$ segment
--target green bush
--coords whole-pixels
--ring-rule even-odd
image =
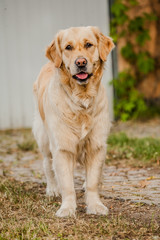
[[[136,90],[135,85],[136,79],[128,72],[124,72],[126,71],[119,73],[118,79],[114,79],[113,82],[116,92],[118,96],[118,100],[115,99],[114,106],[115,112],[115,116],[117,119],[120,115],[121,120],[124,121],[128,120],[132,118],[136,119],[137,118],[142,116],[147,111],[147,107],[143,99],[143,96]]]
[[[114,17],[111,21],[111,36],[116,43],[119,38],[124,38],[127,40],[125,45],[121,48],[120,52],[123,58],[130,64],[130,68],[123,71],[119,73],[117,78],[112,81],[115,89],[116,95],[114,106],[115,114],[116,118],[119,118],[124,121],[134,118],[138,118],[147,114],[150,110],[147,106],[143,96],[137,89],[138,84],[150,73],[155,70],[155,60],[150,54],[144,47],[145,43],[150,40],[150,36],[148,28],[147,28],[151,21],[157,20],[157,17],[152,13],[147,13],[143,12],[140,16],[136,16],[134,19],[129,17],[128,11],[135,7],[139,5],[138,1],[134,0],[124,1],[126,0],[115,0],[111,10]]]

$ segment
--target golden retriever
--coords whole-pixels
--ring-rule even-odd
[[[44,169],[47,181],[47,186],[46,193],[49,195],[57,195],[60,193],[62,197],[62,205],[56,214],[58,217],[75,216],[76,206],[76,198],[73,175],[76,162],[84,164],[86,172],[85,191],[87,210],[87,214],[107,214],[108,210],[101,202],[98,191],[98,187],[102,172],[102,168],[106,155],[106,140],[110,127],[109,114],[105,90],[101,83],[102,76],[105,62],[109,53],[113,49],[114,45],[111,39],[103,35],[98,28],[89,26],[90,27],[78,27],[66,29],[59,32],[46,51],[46,55],[50,61],[43,67],[37,80],[34,84],[34,91],[36,106],[33,128],[33,132],[37,141],[40,150],[44,158]]]

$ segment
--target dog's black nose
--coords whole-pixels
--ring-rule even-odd
[[[75,64],[78,66],[76,67],[85,67],[87,64],[87,59],[85,58],[78,58],[75,60]]]

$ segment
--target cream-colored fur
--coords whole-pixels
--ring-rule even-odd
[[[33,130],[36,139],[40,150],[44,157],[44,169],[47,181],[47,186],[46,193],[49,195],[57,195],[60,193],[62,197],[62,205],[55,215],[62,217],[75,215],[76,207],[76,196],[74,188],[73,172],[76,161],[84,164],[86,171],[86,184],[85,182],[87,211],[88,214],[107,214],[108,210],[102,203],[99,197],[98,190],[98,186],[102,173],[102,169],[106,155],[106,140],[110,127],[108,107],[107,100],[104,88],[101,83],[101,78],[103,73],[104,63],[109,53],[114,45],[111,39],[105,36],[95,27],[80,27],[78,28],[72,28],[60,31],[47,49],[46,56],[51,60],[42,69],[38,78],[34,85],[34,92],[36,105]],[[88,60],[87,67],[87,72],[92,75],[83,85],[72,77],[76,72],[75,60],[79,57],[84,57]],[[92,44],[88,49],[86,46],[86,41]],[[71,50],[66,49],[67,44],[72,46]]]

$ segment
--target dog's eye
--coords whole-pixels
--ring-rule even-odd
[[[67,45],[65,49],[68,50],[72,50],[72,46],[71,45]]]
[[[93,46],[94,45],[88,42],[85,44],[86,49],[87,48],[89,48]]]

